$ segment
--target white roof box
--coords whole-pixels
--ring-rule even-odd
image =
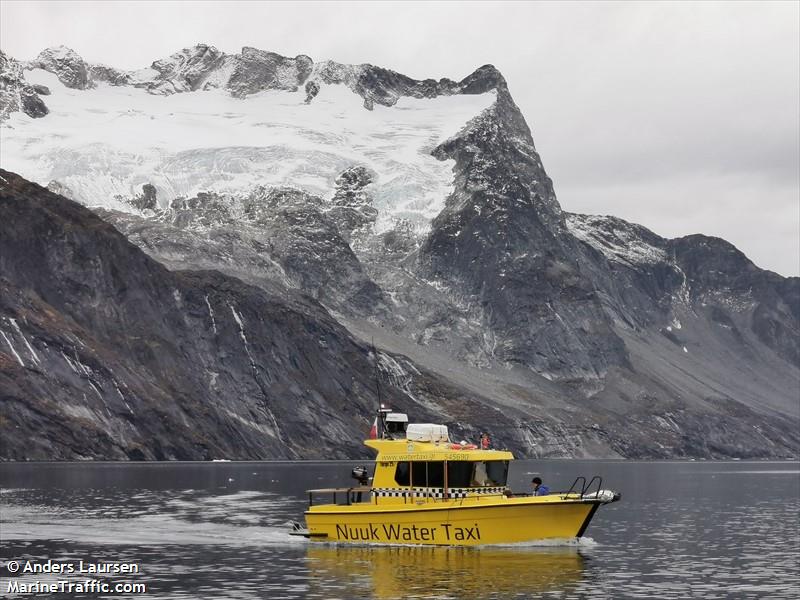
[[[408,419],[407,415],[403,413],[390,412],[386,416],[386,422],[396,422],[407,423]]]
[[[447,426],[436,424],[419,424],[416,423],[407,425],[406,436],[408,440],[415,441],[436,443],[449,442],[449,439]]]

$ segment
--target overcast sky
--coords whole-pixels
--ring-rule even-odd
[[[396,3],[118,2],[12,2],[0,0],[0,47],[12,56],[27,60],[47,46],[65,44],[88,60],[127,69],[140,68],[183,47],[204,41],[232,54],[249,45],[291,56],[306,54],[317,60],[331,59],[349,63],[371,62],[418,78],[463,77],[482,64],[492,63],[504,73],[514,98],[527,119],[562,206],[568,211],[615,215],[644,225],[666,238],[696,233],[725,237],[759,265],[785,275],[800,275],[800,2],[507,3],[491,2]]]

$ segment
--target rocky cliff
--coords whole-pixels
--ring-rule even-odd
[[[32,118],[39,118],[45,116],[49,111],[41,98],[42,95],[49,95],[49,90],[44,86],[39,86],[28,83],[23,76],[23,65],[0,50],[0,123],[12,113],[20,111]]]
[[[2,275],[18,296],[39,298],[20,319],[21,305],[6,301],[2,331],[8,341],[4,365],[17,369],[10,397],[23,406],[48,393],[94,411],[111,380],[83,399],[27,372],[46,339],[27,326],[49,310],[65,317],[48,335],[72,320],[89,329],[84,348],[100,352],[113,372],[140,360],[136,398],[176,410],[173,419],[189,428],[201,407],[215,415],[203,423],[204,450],[191,446],[187,433],[142,430],[171,450],[142,456],[318,456],[312,432],[321,431],[321,446],[353,454],[374,398],[375,365],[394,402],[421,417],[446,421],[463,437],[487,427],[505,445],[532,456],[759,457],[797,456],[800,435],[800,281],[759,269],[726,241],[699,235],[670,240],[619,218],[569,214],[560,207],[526,123],[498,70],[486,65],[461,80],[416,80],[379,67],[288,58],[248,47],[234,56],[201,44],[129,73],[86,63],[65,49],[50,50],[15,72],[17,86],[47,85],[59,113],[34,122],[7,103],[3,163],[54,191],[87,205],[126,236],[126,246],[164,282],[141,314],[112,309],[98,322],[97,309],[73,315],[83,289],[47,290],[58,270],[28,282],[21,276],[26,259],[4,258]],[[38,198],[39,206],[73,206],[7,174],[16,203]],[[133,266],[100,244],[87,253],[124,279]],[[127,338],[157,340],[148,360],[172,364],[156,382],[146,355]],[[109,444],[116,440],[115,456],[131,455],[120,426],[107,424]],[[22,411],[15,417],[14,458],[26,455]],[[43,238],[40,253],[74,257],[56,238]],[[52,445],[35,456],[76,456],[54,433]],[[4,256],[15,257],[32,237],[25,224]],[[212,336],[195,340],[191,333],[214,314]],[[243,423],[247,433],[215,433],[215,423]],[[325,347],[298,332],[323,327]],[[125,283],[131,294],[147,288],[150,276]],[[103,289],[115,288],[81,273],[73,278]],[[110,456],[109,449],[83,448],[80,456]],[[86,210],[82,223],[94,232],[101,223]],[[280,331],[281,350],[267,349],[272,332]],[[63,258],[58,268],[68,274],[76,260]],[[175,385],[190,390],[196,405],[175,391]],[[294,352],[307,358],[286,371]],[[367,349],[372,339],[381,352],[376,358]],[[224,326],[229,334],[223,341],[214,329]],[[320,373],[307,383],[307,368]],[[130,333],[147,324],[149,333]]]
[[[2,457],[9,459],[107,458],[112,459],[167,459],[345,457],[363,454],[360,443],[376,405],[375,372],[403,371],[390,355],[377,355],[355,340],[316,302],[291,291],[278,296],[215,271],[168,271],[90,211],[8,172],[0,170],[0,334],[3,343],[0,359]],[[441,417],[412,398],[387,375],[382,383],[384,398],[395,398],[420,415]],[[420,372],[419,395],[429,404],[446,407],[459,393],[444,386],[438,399],[425,390],[425,378]]]

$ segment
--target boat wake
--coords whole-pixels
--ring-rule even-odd
[[[539,540],[534,540],[516,543],[506,544],[489,544],[475,547],[479,549],[486,548],[497,548],[512,549],[517,548],[521,549],[534,548],[567,548],[586,549],[593,548],[599,545],[594,539],[587,537],[579,538],[558,538]]]
[[[75,507],[66,502],[57,506],[40,504],[34,495],[20,489],[18,494],[4,494],[2,525],[3,541],[66,540],[81,543],[120,545],[209,545],[242,546],[295,545],[306,542],[290,535],[287,515],[282,514],[292,502],[275,494],[247,491],[217,496],[208,496],[189,490],[168,495],[147,492],[131,495],[129,503],[121,504],[104,497],[92,506],[87,502]]]

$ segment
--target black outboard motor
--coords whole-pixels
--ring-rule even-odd
[[[351,475],[357,481],[360,486],[369,486],[369,475],[366,466],[358,466],[353,468]],[[353,502],[362,502],[362,491],[360,490],[352,494],[350,501]]]
[[[365,466],[358,466],[354,467],[351,473],[352,478],[356,479],[360,485],[365,486],[369,484],[369,477],[367,469]]]

